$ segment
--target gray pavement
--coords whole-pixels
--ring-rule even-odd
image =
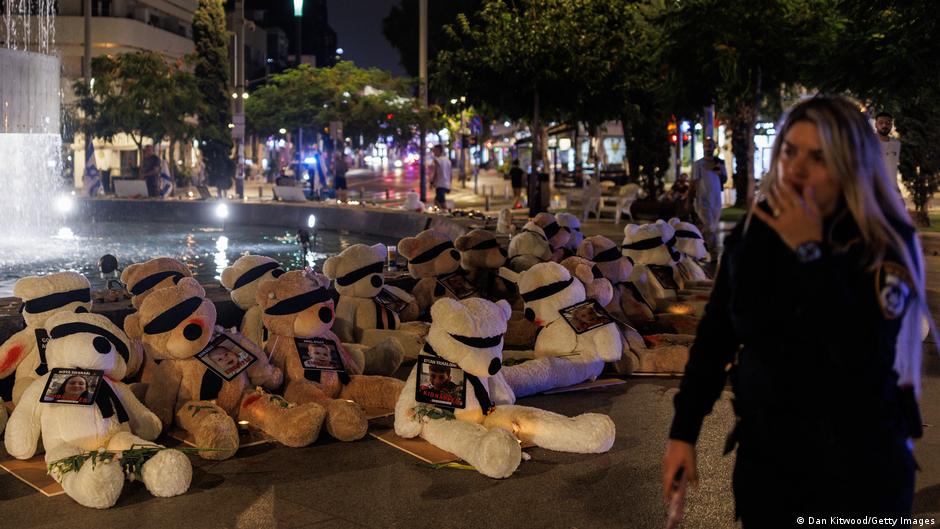
[[[84,509],[66,497],[46,498],[8,474],[0,470],[0,527],[37,528],[65,526],[163,528],[167,527],[310,528],[382,527],[421,528],[655,528],[663,525],[659,467],[672,410],[671,401],[678,384],[675,378],[634,378],[623,385],[585,392],[526,398],[520,402],[570,415],[586,412],[608,413],[617,424],[617,439],[609,453],[598,455],[563,454],[536,448],[527,450],[531,456],[509,480],[492,480],[472,471],[426,468],[413,458],[370,437],[350,444],[324,439],[307,448],[293,449],[269,445],[244,449],[228,461],[213,463],[197,460],[191,489],[184,497],[155,499],[139,484],[128,484],[117,506],[107,511]],[[733,420],[728,392],[724,394],[705,424],[698,449],[701,484],[691,495],[683,528],[734,528],[730,479],[734,456],[722,457],[721,450]],[[917,516],[940,519],[940,360],[931,354],[925,363],[922,408],[926,435],[917,443],[916,456],[923,471],[918,473],[914,509]],[[928,258],[929,297],[935,317],[940,321],[940,256]],[[387,183],[407,191],[408,179],[386,181],[382,176],[349,185],[382,191]],[[584,232],[615,236],[623,230],[606,221],[585,223]],[[485,199],[459,189],[451,195],[460,207],[479,207]],[[940,247],[940,238],[930,238],[926,243],[928,256]],[[257,196],[257,187],[249,186],[249,196]]]

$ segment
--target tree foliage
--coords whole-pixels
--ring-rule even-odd
[[[232,119],[229,94],[230,80],[228,68],[229,55],[228,50],[229,34],[226,29],[224,6],[223,0],[199,0],[192,25],[195,48],[195,71],[198,91],[202,101],[199,112],[199,139],[208,179],[212,185],[225,189],[231,188],[234,165],[232,158],[233,142],[231,131],[228,126]]]
[[[73,85],[84,117],[82,128],[91,131],[94,136],[111,139],[117,134],[125,132],[141,150],[144,138],[150,138],[156,143],[167,137],[173,140],[183,140],[192,136],[194,129],[192,122],[199,108],[199,100],[195,91],[196,81],[193,75],[185,70],[182,60],[169,65],[162,56],[153,52],[142,51],[134,53],[95,57],[92,62],[93,87],[89,87],[82,79]]]
[[[429,126],[436,121],[437,110],[418,111],[415,99],[408,97],[411,85],[409,80],[395,77],[389,73],[378,69],[362,69],[345,60],[330,68],[313,68],[303,65],[273,76],[269,83],[254,92],[246,105],[246,115],[250,129],[262,135],[273,134],[282,128],[292,130],[302,127],[306,129],[323,131],[334,121],[342,121],[344,134],[357,144],[360,136],[368,143],[382,137],[390,136],[397,140],[410,140],[419,125]]]

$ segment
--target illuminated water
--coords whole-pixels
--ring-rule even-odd
[[[24,240],[6,233],[0,236],[0,297],[11,296],[13,284],[18,278],[29,275],[40,275],[68,270],[82,273],[92,281],[93,289],[104,288],[105,282],[97,271],[97,262],[100,256],[110,253],[117,257],[121,268],[159,256],[175,257],[185,262],[201,282],[219,281],[222,270],[240,256],[250,252],[276,258],[288,271],[310,265],[321,271],[324,259],[356,243],[373,244],[377,243],[396,244],[394,240],[371,236],[349,235],[323,231],[317,234],[316,244],[304,260],[294,231],[280,228],[235,226],[225,228],[163,223],[99,223],[80,226],[72,224],[69,228],[60,228],[57,235],[40,239]]]

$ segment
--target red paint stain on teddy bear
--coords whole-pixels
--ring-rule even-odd
[[[259,394],[255,394],[247,397],[243,400],[242,405],[243,408],[248,408],[259,400],[262,396]]]
[[[0,365],[0,373],[7,370],[18,364],[23,354],[24,349],[22,345],[17,344],[8,351],[6,358]]]

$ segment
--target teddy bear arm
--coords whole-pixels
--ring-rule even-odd
[[[395,414],[394,425],[396,434],[405,438],[412,438],[418,436],[421,432],[422,428],[422,424],[419,419],[414,416],[414,409],[418,404],[415,398],[416,390],[416,370],[413,369],[399,395],[399,397],[395,405]]]
[[[623,346],[621,337],[616,325],[612,323],[610,323],[592,331],[591,338],[596,356],[608,362],[613,362],[619,360],[623,351]]]
[[[365,376],[359,375],[352,377],[350,383],[345,386],[341,392],[340,398],[352,400],[363,407],[370,408],[394,409],[405,382],[395,378],[380,376]]]
[[[229,331],[229,336],[256,358],[256,361],[245,371],[251,384],[257,386],[261,386],[269,390],[274,390],[280,387],[283,381],[283,372],[271,363],[264,349],[245,335],[237,332],[233,333]]]
[[[256,305],[252,305],[246,312],[243,317],[240,331],[250,341],[260,346],[264,346],[263,335],[263,325],[261,313],[261,308]]]
[[[182,380],[182,374],[177,370],[173,368],[173,361],[165,361],[160,363],[155,370],[153,378],[149,384],[145,398],[146,407],[153,411],[159,419],[165,430],[172,424],[177,405],[177,399]]]
[[[32,382],[24,393],[20,402],[14,410],[8,421],[5,436],[5,448],[10,455],[18,459],[29,459],[35,454],[41,433],[41,414],[40,399],[43,389],[48,378],[48,374]]]
[[[0,379],[6,378],[13,373],[24,359],[32,353],[35,348],[34,330],[27,327],[13,335],[0,346]]]
[[[111,385],[127,412],[129,417],[131,431],[137,436],[147,441],[151,441],[155,440],[162,430],[162,422],[157,416],[139,401],[128,385],[112,381]]]
[[[340,337],[342,342],[358,343],[355,337],[355,326],[357,310],[355,309],[348,312],[337,307],[336,318],[333,323],[332,330],[336,335]],[[340,306],[344,305],[340,302]]]

